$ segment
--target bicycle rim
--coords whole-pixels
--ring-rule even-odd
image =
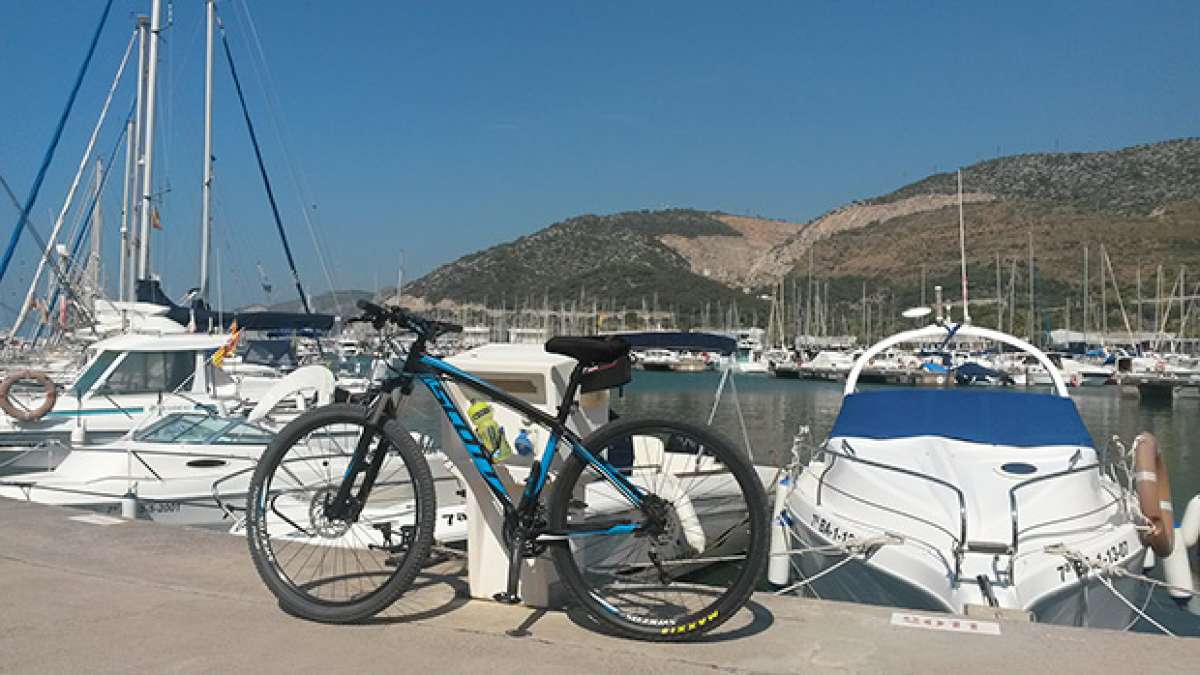
[[[367,426],[363,409],[350,406],[334,406],[300,417],[281,432],[264,455],[249,495],[247,529],[253,556],[264,579],[289,611],[319,621],[354,621],[375,613],[391,602],[411,584],[430,547],[435,506],[428,468],[415,445],[393,422],[383,427]],[[371,456],[383,452],[383,462],[373,486],[356,519],[330,519],[326,506],[336,496],[355,448],[365,433]],[[363,486],[363,474],[355,483],[355,494]]]
[[[767,548],[766,500],[757,475],[741,454],[708,430],[676,422],[635,420],[609,425],[584,442],[589,451],[608,462],[657,503],[657,515],[647,517],[593,467],[573,455],[557,479],[549,527],[568,531],[572,535],[555,549],[556,562],[578,598],[601,624],[624,635],[657,640],[684,639],[709,631],[743,606],[765,564]],[[632,531],[602,535],[585,533],[608,530],[625,522]]]

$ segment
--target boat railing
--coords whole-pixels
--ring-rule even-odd
[[[1011,530],[1011,541],[1008,548],[1008,553],[1015,556],[1019,548],[1019,540],[1022,530],[1019,523],[1018,491],[1031,485],[1068,476],[1095,470],[1102,473],[1102,466],[1098,461],[1084,465],[1072,466],[1062,470],[1037,476],[1023,481],[1010,488],[1008,492],[1010,508]],[[1112,502],[1109,502],[1097,509],[1093,509],[1087,512],[1057,519],[1050,522],[1060,522],[1080,518],[1108,507]],[[1032,529],[1035,525],[1025,530]]]
[[[1011,539],[1008,543],[972,542],[968,539],[968,527],[965,495],[959,487],[945,480],[923,472],[860,457],[849,443],[842,439],[843,451],[834,450],[825,445],[820,452],[842,459],[924,480],[954,492],[959,506],[959,536],[955,537],[947,531],[953,542],[953,552],[956,563],[956,578],[960,575],[962,556],[966,550],[1015,557],[1018,552],[1021,534],[1037,527],[1082,518],[1110,507],[1114,502],[1107,502],[1099,507],[1053,520],[1048,523],[1039,523],[1022,529],[1020,523],[1018,491],[1033,485],[1094,470],[1102,471],[1101,463],[1095,462],[1076,466],[1073,462],[1068,468],[1027,479],[1011,487],[1008,492],[1011,524]],[[831,462],[818,478],[816,500],[818,507],[821,503],[826,474],[833,468]],[[944,529],[915,515],[893,510],[898,515]],[[1114,501],[1121,501],[1119,494]]]
[[[967,513],[965,496],[961,489],[946,480],[918,471],[860,457],[851,445],[843,438],[842,443],[843,452],[829,448],[827,443],[821,448],[820,452],[839,458],[923,480],[953,492],[957,498],[959,515],[959,533],[957,537],[940,527],[917,516],[899,511],[893,511],[898,515],[931,525],[946,532],[953,542],[953,556],[955,560],[955,579],[961,575],[961,565],[964,551],[967,547],[968,533]],[[819,475],[815,501],[819,507],[822,501],[822,492],[826,475],[832,467],[832,462],[825,471]]]
[[[64,453],[70,451],[70,446],[55,438],[48,438],[39,441],[35,444],[24,448],[7,459],[0,461],[0,469],[4,469],[15,465],[23,459],[35,455],[44,457],[46,461],[45,471],[51,471],[56,463],[54,459],[58,453]],[[22,474],[30,469],[23,469]]]

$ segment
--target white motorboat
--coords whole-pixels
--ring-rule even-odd
[[[1148,589],[1120,572],[1140,573],[1146,549],[1139,537],[1139,522],[1145,522],[1131,489],[1116,479],[1116,471],[1095,448],[1056,367],[1045,354],[1020,339],[988,329],[934,325],[889,337],[862,354],[846,379],[842,407],[827,439],[807,461],[797,458],[776,489],[776,555],[769,577],[773,583],[806,591],[821,598],[966,614],[973,605],[1029,612],[1039,622],[1118,628],[1128,627],[1135,616],[1127,602],[1140,606]],[[929,342],[949,334],[1004,342],[1029,354],[1051,376],[1054,394],[963,389],[856,391],[859,374],[875,354],[899,344]]]
[[[52,505],[84,508],[106,514],[133,516],[173,525],[218,526],[240,531],[247,490],[253,469],[274,434],[271,429],[236,418],[220,417],[199,412],[173,412],[111,444],[76,448],[52,471],[17,474],[0,479],[0,496]],[[426,453],[436,483],[439,508],[435,535],[444,543],[465,539],[466,520],[464,502],[456,493],[461,487],[440,452],[430,451]],[[307,516],[308,502],[294,503],[290,508]],[[300,462],[292,469],[299,477],[311,468]],[[342,445],[353,448],[352,440]]]
[[[0,480],[0,496],[46,504],[84,508],[113,515],[121,514],[124,501],[136,506],[137,517],[178,525],[213,525],[229,518],[232,511],[214,498],[214,484],[232,476],[241,485],[242,502],[248,477],[274,432],[243,420],[219,417],[201,412],[172,412],[110,444],[76,447],[51,471],[11,475]],[[241,509],[241,502],[229,498],[226,503]]]
[[[822,350],[810,360],[801,365],[800,372],[802,378],[809,379],[837,380],[845,377],[851,369],[854,363],[853,357],[848,352],[833,350]]]
[[[278,391],[285,379],[274,377],[233,376],[212,363],[212,354],[230,341],[228,335],[181,334],[169,335],[126,334],[100,341],[90,347],[91,357],[75,379],[43,414],[25,420],[0,415],[0,469],[52,469],[74,445],[96,444],[119,439],[132,430],[146,425],[150,420],[172,412],[201,410],[216,415],[248,410],[256,402]],[[43,403],[42,394],[11,393],[10,399],[16,409],[33,410]],[[327,386],[318,394],[326,398],[331,394],[332,376],[328,377]],[[298,383],[300,390],[309,385]],[[296,388],[284,393],[295,394]]]
[[[662,349],[646,349],[638,354],[636,363],[644,370],[657,371],[669,371],[679,361],[679,357],[678,353],[672,350]]]
[[[765,374],[769,372],[769,364],[763,342],[765,334],[762,328],[749,328],[736,330],[737,347],[732,364],[739,373],[750,374]]]
[[[1107,367],[1090,363],[1076,359],[1070,354],[1060,353],[1050,353],[1046,355],[1054,369],[1060,373],[1063,380],[1070,386],[1098,386],[1106,384],[1113,374],[1113,370]],[[1052,386],[1053,380],[1049,370],[1036,359],[1026,354],[1011,362],[1007,371],[1010,375],[1023,374],[1023,383],[1027,386]]]

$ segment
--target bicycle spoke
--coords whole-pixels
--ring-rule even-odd
[[[730,450],[716,447],[707,439],[690,436],[685,428],[665,423],[656,429],[653,424],[606,440],[606,447],[588,447],[598,459],[605,459],[613,448],[634,448],[633,462],[621,475],[646,494],[649,506],[632,509],[618,488],[596,467],[586,466],[569,489],[572,496],[566,518],[567,532],[597,532],[571,537],[566,546],[588,594],[610,613],[631,617],[634,624],[645,619],[652,625],[701,615],[736,584],[745,589],[751,580],[749,537],[752,527],[746,493],[720,453]],[[622,519],[638,525],[634,533],[611,534],[604,530]]]

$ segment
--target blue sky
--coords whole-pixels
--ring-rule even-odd
[[[219,1],[306,285],[312,294],[328,289],[303,214],[306,209],[342,289],[394,283],[402,251],[410,279],[450,260],[580,213],[681,206],[804,220],[847,201],[880,194],[927,175],[1002,154],[1057,150],[1097,150],[1200,134],[1200,2],[1054,2],[965,3],[777,2],[628,2],[462,3],[257,1],[249,3],[267,66],[262,78],[243,0]],[[22,199],[29,188],[101,8],[100,0],[19,1],[4,3],[0,51],[0,172]],[[158,162],[163,190],[163,235],[155,240],[154,262],[172,295],[195,284],[201,162],[202,0],[176,0],[165,45]],[[216,118],[216,241],[226,304],[261,301],[254,265],[260,260],[275,287],[274,301],[294,297],[225,64],[218,58]],[[133,25],[133,15],[148,12],[149,1],[118,0],[32,218],[45,233],[57,212]],[[38,252],[27,237],[14,268],[0,286],[0,302],[16,306]],[[106,253],[114,260],[120,183],[114,180],[106,192]],[[0,200],[0,231],[6,241],[17,211]],[[114,103],[114,120],[127,111],[133,86],[125,84]],[[107,155],[118,127],[110,122],[98,144]]]

